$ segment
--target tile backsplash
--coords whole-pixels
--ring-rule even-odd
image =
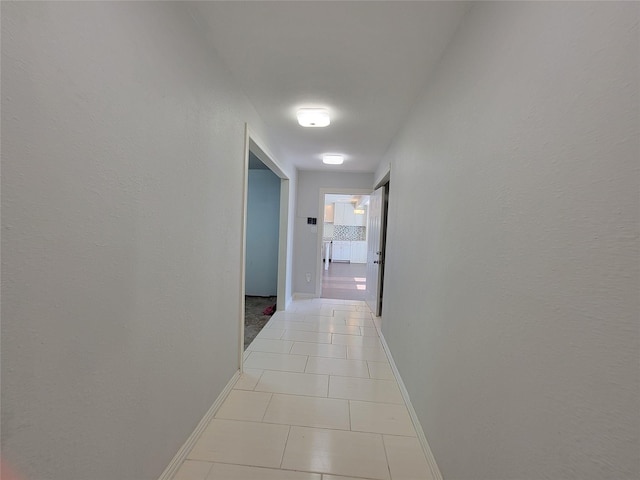
[[[327,224],[325,222],[323,238],[329,238],[333,240],[354,241],[366,241],[366,227],[362,226],[351,226]]]

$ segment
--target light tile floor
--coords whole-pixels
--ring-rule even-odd
[[[244,372],[176,474],[173,480],[433,480],[403,399],[382,345],[371,312],[364,302],[322,298],[294,301],[287,312],[277,312],[245,352]]]

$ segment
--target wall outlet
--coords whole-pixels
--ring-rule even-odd
[[[311,273],[309,272],[307,272],[305,276],[306,276],[306,279],[307,283],[310,283],[311,279]]]

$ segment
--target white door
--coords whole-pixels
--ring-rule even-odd
[[[368,227],[367,260],[366,286],[367,290],[366,301],[372,311],[379,317],[381,313],[384,252],[384,218],[385,186],[379,188],[371,195],[369,204]]]

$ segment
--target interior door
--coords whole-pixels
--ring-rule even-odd
[[[387,187],[383,186],[374,191],[370,197],[368,223],[367,263],[366,286],[367,290],[366,301],[372,311],[379,317],[381,313],[384,264],[384,247],[385,217],[384,212],[386,188]]]

